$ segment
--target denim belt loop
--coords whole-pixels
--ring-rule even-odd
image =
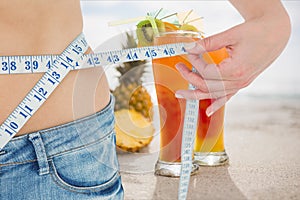
[[[45,152],[44,144],[42,140],[41,136],[39,132],[37,132],[35,133],[29,134],[29,139],[32,143],[35,151],[36,153],[37,160],[39,168],[38,173],[39,171],[39,175],[44,175],[49,173],[49,165],[47,159],[46,150]]]

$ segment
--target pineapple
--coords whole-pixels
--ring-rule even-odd
[[[142,86],[142,82],[141,78],[145,72],[146,64],[146,60],[140,60],[124,63],[115,69],[120,73],[119,82],[119,86],[115,88],[112,92],[116,99],[115,104],[115,112],[122,110],[133,110],[140,114],[147,120],[151,123],[152,117],[152,106],[153,106],[150,95],[144,86]],[[117,145],[120,144],[119,147],[124,150],[129,151],[137,151],[141,148],[148,145],[151,142],[152,138],[135,147],[128,145],[123,145],[129,143],[129,141],[117,141]],[[127,40],[127,45],[123,48],[134,48],[138,46],[133,36],[127,33],[126,32]],[[121,131],[122,127],[116,128],[117,140],[125,140],[129,138],[121,135],[125,132]]]
[[[127,62],[115,68],[120,74],[119,81],[120,85],[113,91],[114,96],[116,97],[115,110],[116,111],[123,109],[133,109],[138,112],[139,112],[145,117],[151,121],[152,115],[152,106],[153,106],[150,95],[144,86],[142,86],[142,82],[141,78],[145,72],[146,64],[146,60],[139,60],[137,61]],[[137,47],[137,44],[132,36],[126,33],[127,39],[127,46],[123,48],[133,48]]]
[[[117,134],[116,135],[116,145],[120,148],[126,151],[135,152],[139,151],[139,149],[149,144],[153,138],[154,128],[150,121],[147,119],[140,113],[134,110],[133,110],[122,109],[115,112],[116,120],[116,124],[115,129]]]

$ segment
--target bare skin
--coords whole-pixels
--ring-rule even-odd
[[[241,89],[246,87],[253,81],[278,57],[285,47],[290,36],[291,30],[290,20],[288,15],[280,0],[229,0],[235,6],[245,20],[244,22],[225,31],[198,41],[198,42],[186,48],[189,53],[189,57],[191,62],[200,74],[196,74],[191,71],[182,63],[177,65],[177,68],[186,80],[197,87],[195,91],[180,90],[175,93],[178,98],[197,99],[215,99],[214,103],[206,109],[207,116],[211,115],[221,107],[234,95]],[[207,51],[213,51],[225,47],[230,56],[218,65],[210,64],[206,64],[199,56]]]
[[[83,23],[79,0],[61,0],[57,1],[45,0],[41,1],[35,0],[1,0],[0,5],[0,56],[7,55],[31,55],[54,54],[60,54],[74,39],[78,35],[82,32]],[[104,108],[109,103],[109,89],[106,77],[101,67],[76,71],[71,71],[60,85],[52,94],[49,98],[24,126],[17,135],[21,135],[66,123],[78,118],[92,114]],[[18,105],[43,74],[20,74],[18,75],[0,75],[0,124],[2,124],[9,115]],[[90,48],[86,53],[92,52]]]

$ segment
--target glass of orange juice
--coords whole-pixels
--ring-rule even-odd
[[[180,176],[181,162],[181,152],[182,134],[184,122],[184,118],[186,99],[179,99],[175,97],[175,92],[180,89],[188,89],[188,82],[182,78],[182,77],[175,67],[176,63],[182,62],[192,70],[192,66],[188,60],[187,55],[177,55],[177,56],[155,59],[152,60],[152,66],[159,109],[160,123],[161,128],[160,131],[160,147],[159,158],[155,166],[155,174],[158,175],[176,177]],[[154,45],[159,45],[183,42],[191,42],[200,38],[200,34],[198,32],[180,31],[175,31],[171,32],[166,32],[154,38]],[[195,174],[199,168],[195,163],[192,168],[192,174]]]
[[[228,161],[228,157],[225,151],[224,142],[224,114],[225,106],[221,107],[219,110],[209,117],[206,114],[206,109],[213,103],[214,99],[206,99],[204,100],[200,100],[199,107],[198,126],[194,146],[194,162],[200,165],[209,166],[216,166],[226,164]],[[227,50],[224,48],[219,50],[203,54],[203,58],[207,64],[211,64],[213,63],[218,64],[224,59],[228,57]]]

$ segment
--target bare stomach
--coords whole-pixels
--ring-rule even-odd
[[[29,120],[16,136],[25,134],[66,123],[82,117],[87,116],[103,109],[108,104],[110,97],[108,83],[103,68],[98,67],[94,68],[74,71],[71,71],[63,81],[56,89],[42,106]],[[0,75],[0,86],[1,90],[0,97],[0,124],[2,124],[9,115],[23,99],[30,90],[41,77],[44,74],[21,74],[17,75]]]
[[[33,1],[16,0],[13,4],[10,0],[0,0],[0,55],[32,55],[55,54],[60,54],[83,29],[83,22],[79,0],[62,0],[53,2],[53,0]],[[21,135],[43,129],[66,123],[82,117],[90,115],[104,108],[109,103],[109,89],[106,77],[102,68],[95,68],[76,71],[71,71],[42,106],[29,120],[17,135]],[[20,74],[18,75],[0,75],[0,124],[2,124],[9,115],[18,105],[35,84],[41,78],[43,74]],[[90,49],[85,53],[91,53]]]

